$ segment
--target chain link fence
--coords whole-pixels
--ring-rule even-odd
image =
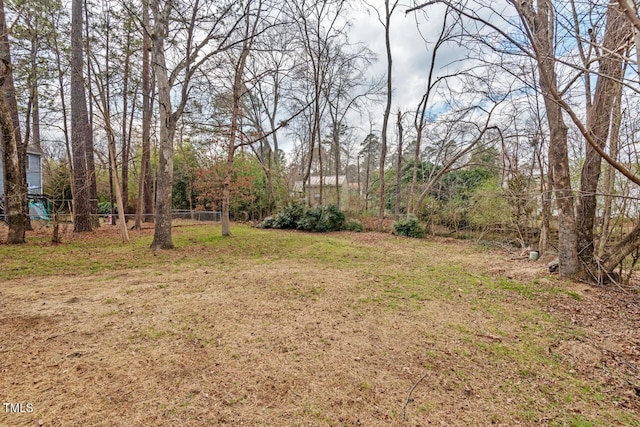
[[[221,211],[189,210],[172,210],[172,219],[215,222],[221,222]],[[72,222],[72,214],[68,212],[58,212],[58,222]],[[104,219],[106,223],[115,223],[118,217],[117,214],[112,215],[108,214],[101,214],[96,216]],[[6,221],[4,210],[4,201],[2,197],[0,197],[0,221]],[[32,220],[42,219],[46,220],[47,216],[40,215],[36,217],[33,212],[29,212]],[[127,221],[134,221],[136,216],[135,214],[125,214]],[[49,205],[43,203],[42,208],[46,214],[48,212]]]

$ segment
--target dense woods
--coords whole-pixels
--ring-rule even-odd
[[[128,240],[127,229],[154,221],[153,249],[172,249],[172,211],[221,211],[222,235],[231,235],[231,221],[263,221],[296,202],[311,206],[335,204],[349,217],[381,230],[386,219],[416,218],[428,232],[506,241],[544,253],[558,253],[560,276],[604,282],[631,272],[640,256],[638,125],[638,36],[640,19],[632,2],[484,1],[377,2],[252,0],[207,2],[199,0],[125,1],[101,0],[45,1],[17,0],[1,3],[0,76],[4,95],[0,101],[4,183],[3,210],[10,229],[9,243],[22,243],[28,224],[25,169],[27,146],[41,147],[45,153],[44,193],[56,211],[73,213],[74,231],[91,232],[105,215],[118,216],[123,242]],[[414,28],[415,39],[410,46],[394,44],[400,23]],[[422,68],[406,70],[393,59],[408,56],[421,59]],[[411,94],[398,91],[399,78],[412,80]],[[364,35],[362,20],[371,24]]]

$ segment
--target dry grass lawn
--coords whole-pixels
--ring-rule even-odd
[[[234,227],[234,237],[222,239],[217,224],[175,227],[176,250],[157,253],[149,251],[151,229],[132,233],[132,244],[118,244],[117,230],[104,227],[92,235],[66,235],[62,245],[47,244],[47,228],[39,228],[21,248],[0,245],[0,426],[412,426],[524,425],[585,426],[640,425],[640,341],[638,330],[640,297],[637,289],[603,289],[562,282],[546,274],[543,264],[511,259],[508,254],[454,240],[415,240],[374,233],[313,234]]]

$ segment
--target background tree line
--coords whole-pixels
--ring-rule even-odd
[[[636,8],[629,2],[508,2],[500,8],[488,0],[414,2],[410,7],[388,0],[355,3],[338,0],[277,2],[269,0],[206,2],[200,0],[124,1],[73,0],[69,6],[55,1],[20,0],[3,3],[2,51],[4,104],[0,104],[7,210],[11,242],[22,242],[27,224],[24,170],[26,146],[41,146],[47,154],[47,190],[54,200],[73,200],[74,231],[93,230],[98,213],[119,214],[123,240],[128,240],[124,214],[135,215],[135,228],[145,221],[154,221],[154,248],[171,248],[171,209],[213,209],[222,211],[223,234],[229,235],[231,219],[259,220],[298,199],[311,204],[337,203],[352,216],[375,217],[380,230],[386,217],[417,216],[434,231],[466,231],[505,234],[522,246],[534,245],[541,251],[558,251],[561,275],[601,281],[639,257],[640,233],[637,205],[637,150],[638,68],[636,41],[640,26]],[[411,49],[426,60],[414,106],[394,102],[394,21],[409,14],[422,37]],[[365,13],[375,17],[385,44],[384,55],[377,55],[351,32],[353,20]],[[377,61],[387,70],[377,76],[371,72]]]

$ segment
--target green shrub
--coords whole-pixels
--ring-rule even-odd
[[[275,216],[275,228],[284,229],[293,229],[297,228],[297,224],[303,216],[305,212],[305,206],[299,203],[292,203]]]
[[[297,229],[307,231],[314,231],[317,225],[320,220],[321,214],[321,210],[317,208],[312,208],[307,210],[304,215],[297,224]]]
[[[343,229],[345,218],[344,214],[336,205],[321,205],[308,209],[298,223],[297,228],[301,230],[319,232],[339,231]]]
[[[258,226],[260,228],[289,229],[296,229],[298,223],[305,213],[305,209],[303,205],[299,203],[293,203],[286,207],[276,215],[265,218]]]
[[[344,213],[335,205],[322,205],[307,209],[301,204],[298,203],[287,206],[284,210],[272,217],[267,217],[257,226],[261,228],[288,229],[297,229],[301,230],[319,232],[338,231],[343,229],[345,221]]]
[[[364,228],[362,223],[358,220],[354,219],[350,219],[345,225],[345,230],[355,232],[362,232]]]
[[[335,205],[328,205],[323,208],[323,214],[321,217],[321,221],[319,225],[327,231],[339,231],[343,229],[345,224],[345,216],[343,212]]]
[[[393,234],[403,236],[418,238],[424,237],[425,231],[423,227],[415,216],[409,215],[404,219],[394,222],[393,227]]]
[[[271,216],[264,218],[264,219],[261,223],[256,226],[259,228],[263,228],[267,229],[278,228],[276,227],[277,221],[276,223],[276,218],[272,216]]]

